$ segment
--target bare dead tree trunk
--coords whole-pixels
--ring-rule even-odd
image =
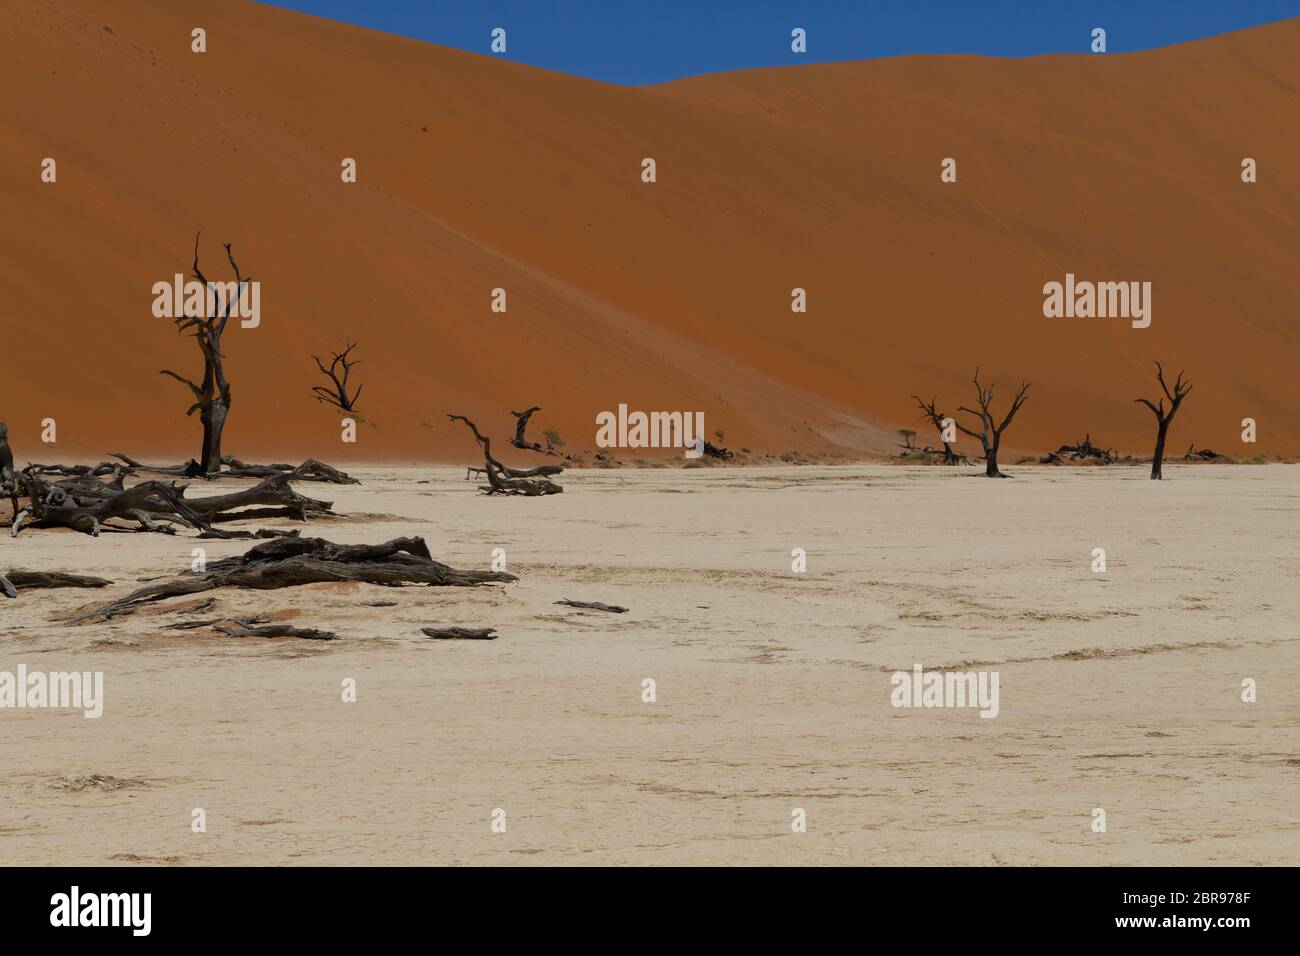
[[[204,373],[201,385],[165,369],[160,373],[172,377],[190,389],[196,400],[187,411],[188,416],[198,410],[203,430],[200,466],[205,475],[220,471],[222,437],[231,404],[231,388],[224,374],[221,340],[232,310],[241,299],[245,283],[252,280],[243,277],[233,255],[230,243],[225,243],[227,257],[236,278],[236,293],[219,303],[220,296],[213,295],[208,316],[182,315],[174,320],[179,332],[195,339],[204,359]],[[199,266],[199,240],[201,233],[196,233],[193,275],[204,286],[205,296],[211,285]]]
[[[980,421],[981,431],[976,432],[955,421],[956,427],[966,434],[979,440],[984,450],[986,465],[985,477],[993,478],[1007,477],[999,471],[997,458],[1002,435],[1026,400],[1030,383],[1023,383],[1012,400],[1011,406],[1000,425],[996,424],[991,408],[995,386],[991,384],[986,388],[980,383],[978,366],[973,381],[977,391],[978,411],[961,405],[958,410],[974,416]]]
[[[543,450],[540,444],[527,441],[525,431],[529,420],[534,413],[541,410],[539,406],[533,406],[522,412],[511,411],[512,416],[516,417],[517,421],[516,432],[512,444],[516,448],[541,452]]]
[[[0,492],[8,496],[11,500],[13,512],[13,520],[16,520],[19,512],[19,502],[18,498],[19,488],[17,474],[14,468],[14,459],[8,442],[7,427],[4,422],[0,422]]]
[[[1179,372],[1172,391],[1164,380],[1161,363],[1156,361],[1157,379],[1165,396],[1158,399],[1157,405],[1144,398],[1135,399],[1135,403],[1143,404],[1151,410],[1157,421],[1158,429],[1152,464],[1151,480],[1162,480],[1162,465],[1168,431],[1173,419],[1183,400],[1193,387],[1191,381],[1183,382],[1183,371]],[[1171,403],[1167,412],[1164,405],[1166,398]]]
[[[943,448],[943,461],[945,465],[966,464],[967,460],[965,456],[955,452],[950,443],[944,439],[944,430],[943,422],[947,416],[937,411],[937,396],[926,403],[917,396],[913,394],[913,398],[922,411],[922,419],[930,422],[937,429]]]
[[[356,405],[364,385],[358,385],[354,394],[348,396],[348,383],[353,369],[363,363],[349,359],[351,352],[357,347],[357,343],[348,343],[345,339],[345,350],[340,353],[331,353],[333,357],[328,369],[323,363],[319,356],[312,356],[321,373],[330,379],[331,387],[317,385],[312,387],[317,400],[347,412],[357,412]]]

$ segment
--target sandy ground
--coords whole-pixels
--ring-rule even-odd
[[[1139,469],[1010,468],[1016,480],[988,481],[950,470],[882,467],[569,473],[564,496],[532,500],[484,499],[454,470],[370,469],[362,487],[330,488],[339,510],[390,517],[320,523],[311,531],[347,543],[423,534],[436,556],[462,567],[487,567],[492,547],[504,547],[518,584],[472,590],[321,585],[291,591],[219,594],[222,611],[286,611],[301,625],[337,629],[339,642],[219,638],[164,629],[178,614],[146,612],[106,626],[60,627],[50,617],[107,592],[29,592],[0,606],[0,668],[103,670],[106,702],[102,719],[48,710],[0,710],[0,859],[11,864],[437,864],[444,863],[685,864],[1296,864],[1300,859],[1297,813],[1297,522],[1300,470],[1289,466],[1173,466],[1158,486]],[[103,573],[122,594],[135,578],[185,569],[196,541],[185,537],[30,532],[5,542],[0,566]],[[918,663],[937,668],[971,663],[1001,673],[1000,716],[981,720],[973,710],[905,710],[891,707],[889,673]],[[496,642],[427,641],[418,628],[434,623],[496,626]],[[556,607],[563,597],[627,605],[620,616]],[[243,551],[243,542],[208,542],[210,557]],[[1258,703],[1239,700],[1244,677],[1258,680]],[[1094,547],[1107,548],[1107,573],[1089,571]],[[807,549],[808,572],[792,574],[790,551]],[[807,810],[808,832],[791,833],[792,809]],[[1090,832],[1094,807],[1106,809],[1108,832]],[[207,833],[190,831],[194,807],[206,810]],[[358,702],[342,702],[343,679],[357,680]],[[642,702],[642,679],[656,680],[657,702]],[[506,810],[506,833],[491,832],[493,809]]]

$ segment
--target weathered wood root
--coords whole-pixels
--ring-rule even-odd
[[[630,610],[625,607],[594,602],[575,601],[568,599],[563,599],[554,603],[577,608],[593,609],[615,613],[626,613]]]
[[[454,626],[452,627],[440,628],[426,627],[421,629],[424,634],[434,639],[460,639],[495,640],[498,636],[494,628],[467,628]]]
[[[338,635],[332,632],[311,628],[299,628],[284,624],[271,624],[262,626],[246,625],[235,623],[220,623],[212,625],[214,630],[232,637],[261,637],[265,638],[282,637],[291,637],[318,640],[338,640]]]
[[[538,496],[562,493],[563,488],[546,477],[563,472],[563,466],[547,465],[525,470],[510,469],[491,455],[490,439],[481,433],[473,421],[462,415],[448,415],[449,420],[466,423],[482,447],[485,461],[484,469],[488,479],[487,494]]]
[[[38,572],[19,570],[12,570],[5,574],[0,574],[0,591],[10,598],[16,598],[19,590],[66,588],[101,588],[114,583],[107,579],[55,571],[47,572]]]
[[[321,538],[281,537],[257,543],[242,555],[209,562],[205,572],[188,572],[170,581],[144,586],[117,600],[75,614],[69,623],[81,624],[128,615],[148,605],[177,596],[196,594],[224,587],[266,590],[328,582],[351,581],[392,586],[419,584],[431,586],[473,586],[514,581],[516,576],[503,572],[459,570],[432,559],[423,538],[399,538],[377,545],[341,545]]]

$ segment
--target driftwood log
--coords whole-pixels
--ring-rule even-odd
[[[400,538],[376,545],[341,545],[324,539],[281,537],[258,543],[242,555],[209,562],[204,572],[188,572],[169,581],[142,587],[119,599],[78,613],[70,622],[77,624],[106,620],[130,614],[150,604],[180,596],[195,594],[226,587],[266,590],[328,582],[352,581],[391,586],[422,584],[430,586],[473,586],[517,580],[515,576],[504,572],[458,570],[433,559],[422,537]]]
[[[421,629],[423,633],[429,637],[437,639],[460,639],[495,640],[498,636],[493,628],[467,628],[455,626],[451,627],[441,628],[426,627]]]
[[[299,628],[281,623],[271,623],[266,616],[247,616],[235,618],[216,618],[205,620],[193,620],[171,625],[170,630],[191,630],[205,628],[233,637],[292,637],[319,640],[337,640],[339,636],[332,632],[311,628]]]
[[[113,584],[110,580],[102,578],[55,571],[47,572],[37,572],[21,570],[11,570],[0,575],[0,592],[10,598],[17,598],[19,590],[66,588],[100,588]]]
[[[625,607],[594,602],[576,601],[568,599],[562,599],[554,604],[568,606],[576,608],[592,609],[616,613],[626,613],[630,610]]]
[[[338,640],[338,635],[332,632],[313,628],[299,628],[284,624],[255,625],[236,622],[222,622],[213,625],[213,629],[228,636],[235,637],[261,637],[265,638],[282,637],[291,637],[318,640]]]
[[[546,465],[524,470],[510,469],[492,456],[489,438],[483,435],[468,417],[461,415],[448,415],[449,420],[463,422],[472,432],[482,447],[485,461],[484,469],[489,483],[486,489],[486,494],[498,494],[536,496],[563,493],[563,487],[549,480],[549,476],[560,474],[563,470],[562,466]]]

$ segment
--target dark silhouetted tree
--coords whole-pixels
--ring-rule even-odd
[[[982,428],[978,433],[955,421],[956,427],[966,434],[979,440],[983,447],[986,464],[986,477],[1007,477],[999,471],[997,457],[1003,433],[1025,402],[1030,383],[1023,383],[1012,400],[1011,405],[1001,424],[997,424],[991,408],[994,397],[994,385],[990,384],[987,389],[980,383],[978,366],[973,380],[977,393],[978,411],[961,405],[958,410],[977,417]]]
[[[210,303],[207,316],[182,315],[173,319],[179,332],[194,338],[203,356],[204,368],[202,383],[198,384],[167,369],[160,373],[171,377],[189,387],[196,400],[187,411],[187,417],[198,410],[203,429],[202,449],[199,462],[202,473],[211,474],[220,471],[222,463],[222,436],[231,405],[231,388],[224,374],[221,339],[232,311],[242,297],[244,285],[251,280],[243,278],[231,250],[231,243],[225,243],[228,259],[236,278],[236,288],[233,295],[205,295],[205,302]],[[204,275],[199,264],[199,238],[202,233],[196,233],[193,274],[206,291],[215,288]]]
[[[1162,464],[1168,430],[1183,400],[1193,387],[1190,381],[1184,382],[1183,377],[1184,372],[1180,371],[1173,388],[1172,393],[1164,378],[1161,364],[1158,360],[1155,364],[1157,371],[1157,379],[1164,393],[1156,405],[1144,398],[1135,399],[1135,403],[1143,404],[1151,410],[1157,421],[1158,427],[1150,478],[1154,480],[1162,480]],[[1165,399],[1169,400],[1170,406],[1166,411]]]
[[[312,389],[317,400],[347,412],[358,412],[356,405],[363,386],[357,385],[355,393],[348,395],[348,387],[352,370],[363,363],[358,360],[353,360],[349,357],[358,344],[345,341],[345,350],[340,353],[332,353],[332,361],[327,369],[320,356],[312,356],[319,369],[330,381],[330,386],[315,385]]]

